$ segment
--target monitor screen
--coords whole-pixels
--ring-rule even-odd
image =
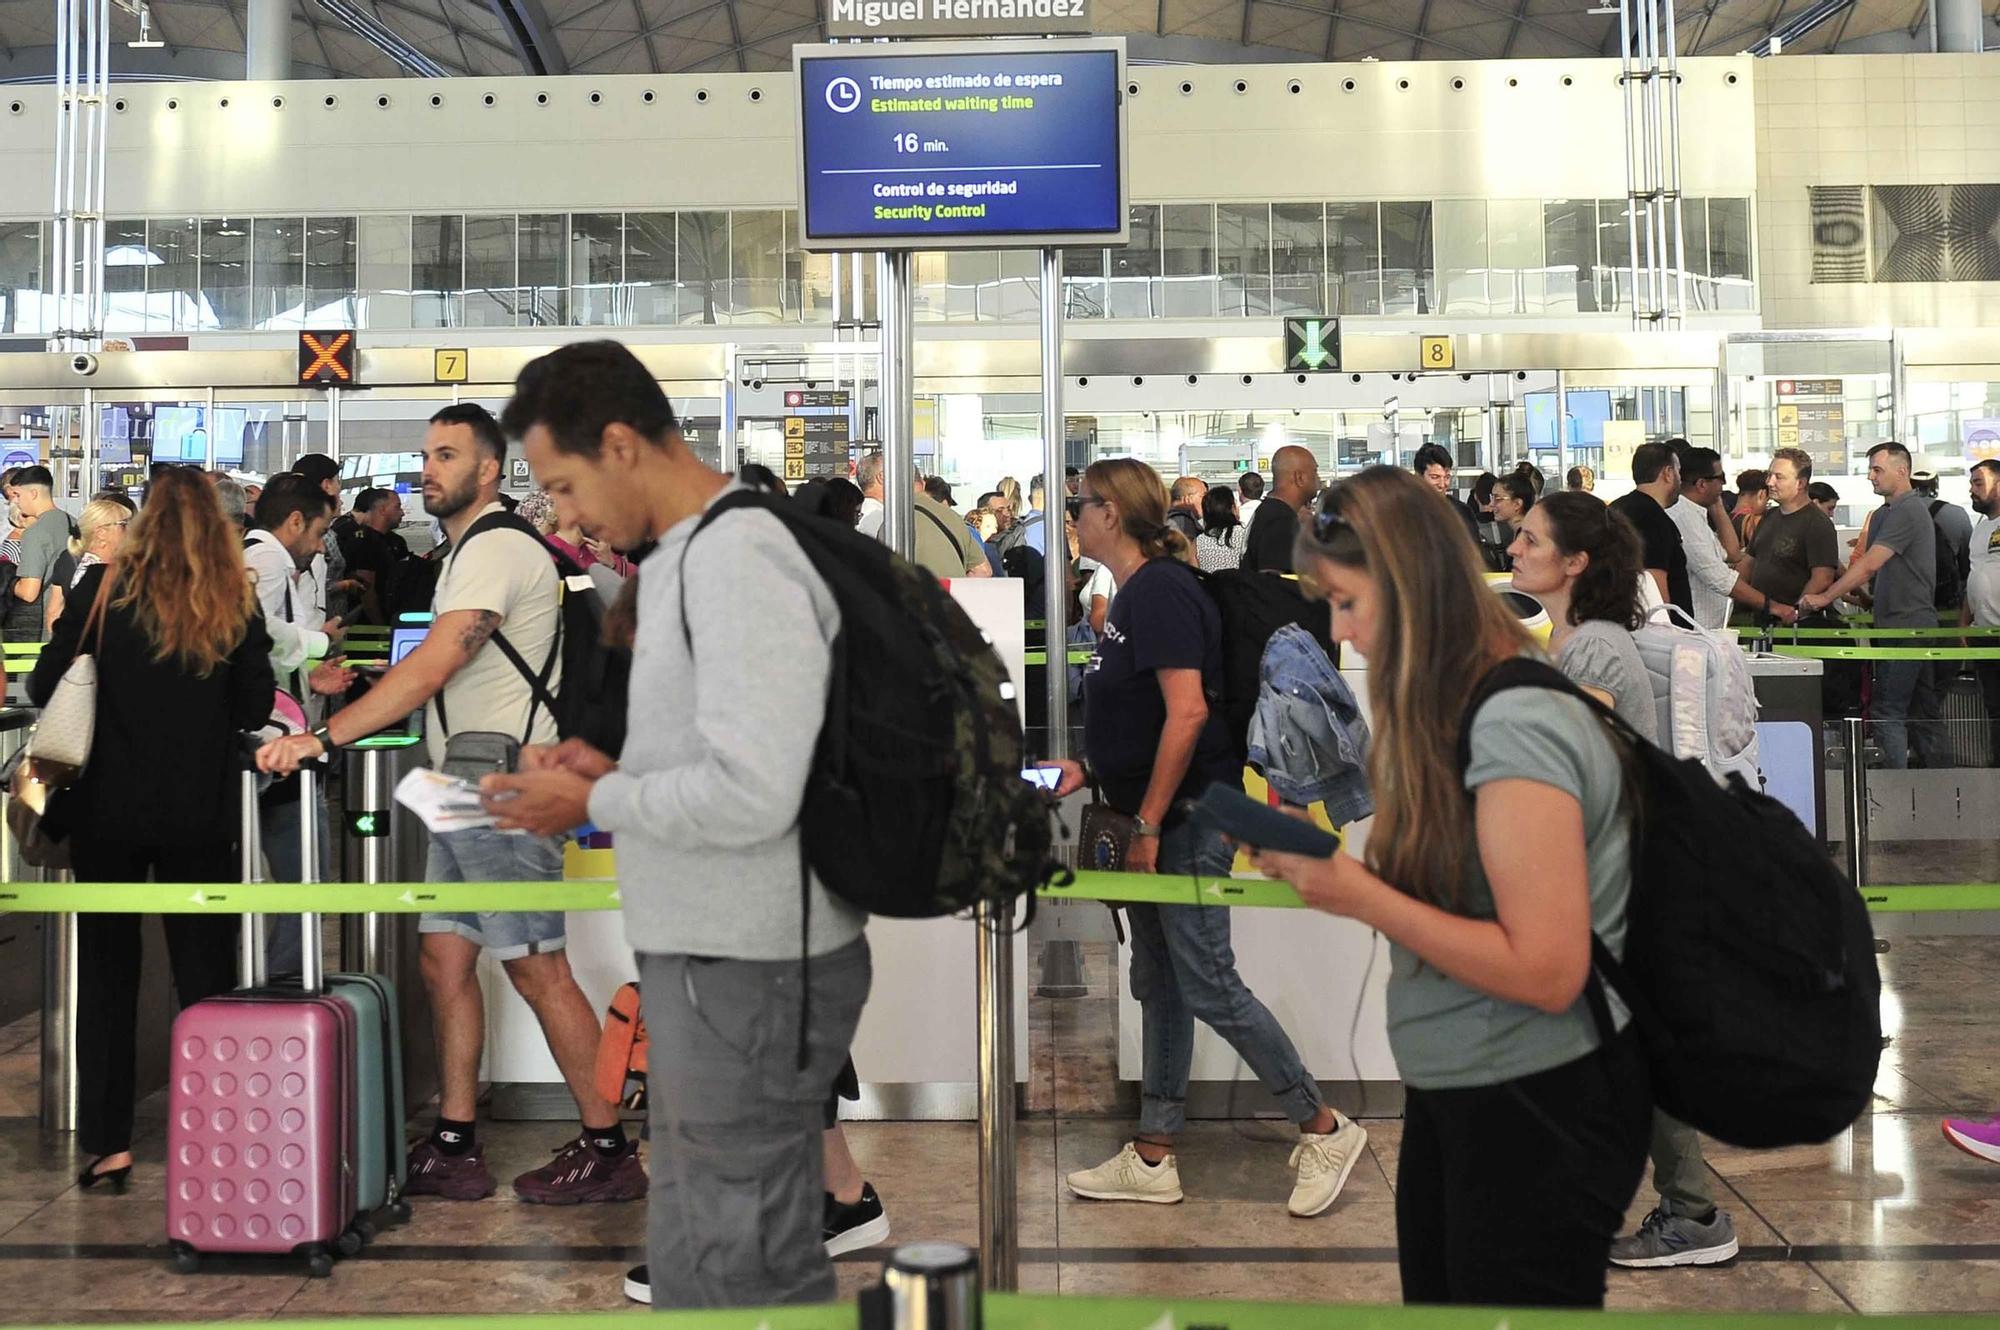
[[[207,408],[191,406],[163,406],[155,409],[153,416],[152,456],[155,461],[210,465],[211,434],[214,448],[213,465],[218,468],[240,467],[243,461],[247,411],[241,408],[217,408],[211,421]]]
[[[391,635],[389,662],[391,666],[398,664],[409,655],[426,636],[429,630],[428,625],[420,627],[398,627],[393,629]]]
[[[1602,389],[1570,390],[1565,394],[1568,422],[1562,441],[1570,445],[1599,446],[1603,445],[1603,426],[1612,416],[1611,391]],[[1553,390],[1526,393],[1528,443],[1531,448],[1554,449],[1559,445],[1555,425],[1557,395]]]
[[[878,48],[816,47],[797,53],[804,244],[809,248],[845,241],[874,241],[876,247],[931,249],[998,240],[1017,243],[1120,242],[1127,227],[1124,158],[1122,51],[1114,42],[1091,43],[984,43],[926,49],[922,43]]]

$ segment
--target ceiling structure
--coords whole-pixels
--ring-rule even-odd
[[[789,67],[792,46],[820,39],[822,0],[292,0],[295,77],[483,76],[772,70]],[[1129,35],[1133,61],[1202,63],[1616,56],[1619,26],[1614,0],[1094,0],[1098,32]],[[1678,0],[1679,42],[1682,55],[1736,54],[1782,33],[1784,54],[1929,49],[1929,0]],[[241,78],[247,0],[150,0],[152,35],[163,49],[128,49],[139,28],[133,13],[115,8],[112,66],[121,78]],[[50,0],[0,0],[0,80],[42,81],[52,67],[54,7]],[[1982,0],[1990,46],[2000,46],[2000,0]]]

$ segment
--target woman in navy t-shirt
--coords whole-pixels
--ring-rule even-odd
[[[1227,875],[1235,853],[1222,834],[1179,808],[1214,782],[1237,783],[1241,774],[1220,714],[1209,707],[1222,682],[1221,620],[1215,602],[1183,559],[1187,541],[1167,525],[1167,489],[1153,469],[1132,458],[1096,462],[1081,479],[1077,528],[1082,554],[1109,567],[1118,589],[1084,679],[1085,749],[1089,767],[1067,761],[1060,794],[1080,789],[1093,774],[1109,806],[1138,820],[1126,860],[1130,871],[1208,877]],[[1230,938],[1230,911],[1223,907],[1136,904],[1127,907],[1132,939],[1131,987],[1143,1010],[1142,1112],[1138,1133],[1111,1161],[1068,1176],[1070,1190],[1087,1199],[1170,1203],[1183,1199],[1172,1142],[1184,1123],[1196,1018],[1227,1039],[1301,1129],[1289,1212],[1309,1216],[1330,1208],[1366,1146],[1366,1132],[1328,1108],[1288,1036],[1237,974]]]

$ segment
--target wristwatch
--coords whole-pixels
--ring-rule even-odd
[[[1135,837],[1159,838],[1162,834],[1162,827],[1148,822],[1141,817],[1135,816],[1134,820],[1133,833]]]
[[[336,751],[338,746],[332,738],[329,729],[325,724],[312,729],[308,732],[310,737],[316,740],[321,746],[325,755],[330,756]]]

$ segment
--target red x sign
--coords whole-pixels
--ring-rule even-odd
[[[298,349],[299,379],[300,384],[318,386],[351,385],[356,381],[356,348],[352,331],[300,332]]]

